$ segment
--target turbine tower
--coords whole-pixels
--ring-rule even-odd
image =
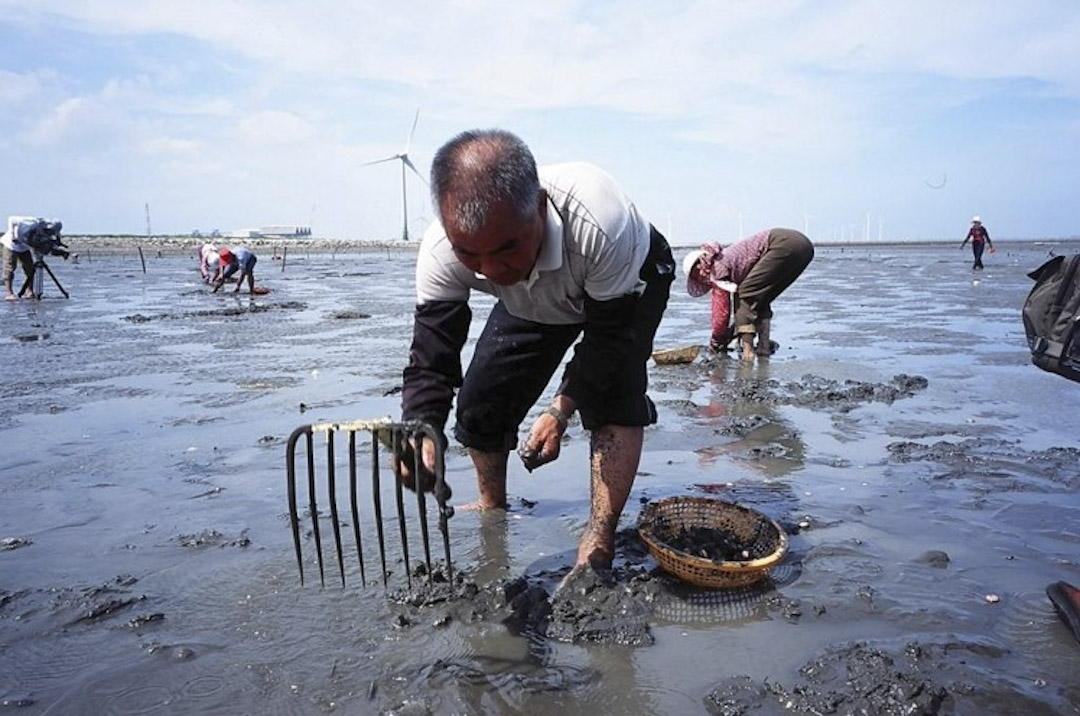
[[[418,109],[404,149],[402,152],[380,159],[364,163],[365,166],[397,160],[401,160],[401,175],[403,218],[403,226],[402,241],[409,241],[407,203],[406,178],[406,168],[411,169],[426,186],[427,182],[411,161],[408,155],[419,116],[419,109]]]

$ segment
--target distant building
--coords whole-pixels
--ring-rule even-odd
[[[290,238],[311,237],[311,226],[290,225],[271,225],[262,227],[258,231],[260,236],[271,238]]]

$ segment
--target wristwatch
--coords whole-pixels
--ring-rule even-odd
[[[542,412],[555,418],[559,426],[561,432],[565,432],[568,424],[569,417],[559,409],[553,406],[549,406]]]

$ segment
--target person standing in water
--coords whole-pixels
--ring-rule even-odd
[[[982,261],[982,257],[985,246],[989,246],[992,253],[994,251],[993,244],[990,238],[988,231],[982,223],[979,215],[972,216],[971,227],[967,235],[961,245],[962,249],[970,239],[972,243],[972,248],[974,260],[972,270],[982,270],[984,267]]]

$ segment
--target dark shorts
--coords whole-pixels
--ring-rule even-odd
[[[809,239],[800,232],[787,229],[773,229],[770,233],[766,249],[739,286],[736,294],[735,323],[737,333],[753,333],[758,322],[772,317],[771,303],[799,277],[813,258],[814,248]]]
[[[511,316],[500,301],[495,305],[475,346],[474,353],[457,398],[455,437],[464,446],[488,452],[504,452],[516,448],[518,427],[550,381],[566,353],[584,329],[582,324],[558,325],[542,324]],[[655,406],[647,395],[647,362],[652,352],[653,338],[666,306],[674,273],[674,261],[665,238],[653,228],[649,254],[639,274],[647,286],[635,306],[635,339],[616,379],[604,399],[590,405],[579,405],[578,409],[584,428],[591,430],[604,425],[647,425],[656,422]]]

